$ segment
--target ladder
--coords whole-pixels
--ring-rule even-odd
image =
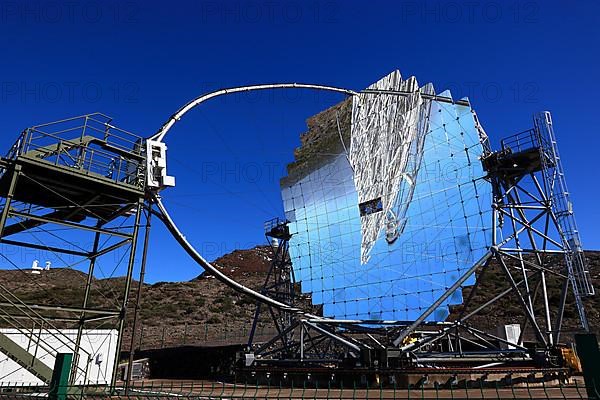
[[[567,186],[555,135],[550,112],[546,111],[538,114],[534,117],[534,125],[540,141],[542,154],[544,184],[549,197],[556,225],[560,232],[562,239],[567,270],[581,321],[584,328],[589,328],[582,301],[582,297],[594,296],[595,292],[592,282],[589,269],[583,251],[579,231],[576,224],[572,204]]]

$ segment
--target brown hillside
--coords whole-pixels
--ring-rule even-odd
[[[221,343],[228,340],[243,343],[251,322],[255,308],[254,302],[222,284],[208,274],[204,273],[189,282],[162,282],[144,285],[140,316],[143,333],[136,340],[136,345],[144,348],[207,342]],[[86,275],[76,270],[55,269],[38,275],[33,275],[14,270],[0,270],[0,288],[5,295],[7,289],[25,303],[71,306],[80,306],[85,286]],[[272,256],[271,249],[265,245],[246,250],[238,250],[217,259],[214,264],[243,284],[258,289],[264,281]],[[507,296],[470,321],[473,325],[482,329],[493,330],[501,323],[522,322],[517,316],[521,312],[515,298]],[[91,305],[99,308],[114,309],[124,290],[124,278],[93,279]],[[505,277],[495,263],[491,262],[487,267],[486,277],[474,298],[473,307],[484,303],[495,294],[508,287]],[[600,296],[586,300],[587,312],[591,327],[596,333],[600,333]],[[563,329],[568,330],[578,330],[578,317],[572,298],[568,298]],[[591,267],[595,286],[600,288],[600,252],[586,252]],[[559,300],[560,286],[555,276],[548,276],[549,297],[552,304],[557,304]],[[455,306],[449,319],[457,318],[463,306]],[[268,335],[270,329],[265,316],[261,329]],[[464,288],[464,299],[469,296],[470,288]],[[128,311],[130,316],[134,303],[134,295]],[[132,286],[132,296],[137,289],[137,281]],[[109,327],[105,322],[98,327]]]

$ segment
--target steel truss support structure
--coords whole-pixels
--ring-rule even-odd
[[[482,160],[494,194],[492,208],[493,228],[489,253],[476,263],[429,308],[416,321],[343,321],[318,318],[312,321],[300,315],[295,316],[294,323],[255,351],[264,358],[256,361],[276,365],[283,361],[277,354],[287,354],[302,362],[330,362],[352,357],[364,366],[375,358],[380,366],[406,365],[401,359],[416,365],[424,363],[433,364],[472,363],[480,367],[501,365],[506,363],[542,361],[546,366],[554,366],[553,349],[560,341],[564,312],[568,297],[573,296],[583,331],[588,329],[582,297],[594,294],[576,226],[552,127],[551,115],[546,112],[534,117],[534,128],[502,140],[500,151],[492,152],[489,148]],[[521,308],[521,334],[516,343],[472,326],[471,318],[486,312],[490,306],[509,297]],[[471,276],[476,273],[477,278],[458,316],[452,321],[434,324],[426,322],[428,317]],[[493,265],[502,271],[506,285],[496,293],[488,293],[489,300],[472,308],[473,300]],[[549,280],[555,286],[560,286],[560,302],[552,304],[549,298]],[[282,337],[290,335],[296,340],[282,342]]]
[[[51,292],[42,300],[22,300],[11,288],[0,285],[0,318],[3,326],[14,328],[52,358],[60,352],[73,352],[71,385],[95,382],[88,369],[96,355],[84,349],[82,343],[87,329],[113,329],[118,332],[111,376],[106,377],[107,383],[115,384],[131,287],[138,248],[138,233],[145,224],[146,199],[144,185],[144,156],[139,145],[143,139],[112,126],[108,118],[98,113],[27,129],[21,136],[7,157],[2,158],[0,180],[0,197],[4,198],[0,220],[0,241],[4,246],[0,257],[22,275],[23,281],[45,292],[30,269],[21,264],[23,260],[12,261],[8,248],[32,249],[44,252],[62,263],[61,267],[85,272],[66,275],[72,279],[81,278],[82,293],[76,297],[55,300]],[[121,292],[108,295],[100,290],[97,283],[99,260],[110,259],[117,265],[109,267],[114,272],[120,267],[125,274]],[[2,334],[2,351],[42,381],[49,382],[49,377],[40,372],[39,363],[22,363],[20,350]],[[63,333],[64,329],[77,330],[74,338]],[[52,337],[54,344],[44,343],[42,335]],[[54,271],[36,271],[39,275],[50,274]],[[30,359],[35,360],[38,355],[37,347]]]
[[[582,298],[595,294],[581,246],[581,242],[576,225],[553,130],[550,112],[543,112],[534,117],[534,128],[503,140],[501,151],[497,153],[489,175],[494,191],[493,215],[496,229],[493,234],[493,243],[495,255],[525,311],[524,326],[530,324],[538,340],[546,346],[553,346],[560,339],[564,308],[569,288],[572,293],[582,327],[586,332],[589,328]],[[561,301],[557,309],[551,310],[547,281],[550,276],[561,281]],[[517,289],[514,274],[523,280],[523,290]],[[507,163],[512,163],[512,168],[506,169]],[[562,260],[557,259],[556,255],[562,255]]]
[[[469,306],[487,271],[487,263],[491,258],[499,262],[510,286],[471,312],[463,311],[456,321],[438,324],[441,328],[433,327],[425,322],[435,308],[429,308],[415,321],[338,321],[316,316],[294,305],[279,301],[242,285],[223,274],[200,255],[177,227],[158,196],[153,196],[158,208],[157,214],[180,244],[199,265],[213,273],[220,281],[268,306],[294,316],[294,321],[258,351],[266,355],[266,350],[299,327],[301,336],[305,335],[307,326],[303,321],[311,320],[316,330],[347,348],[356,347],[363,352],[373,350],[372,343],[391,354],[408,357],[437,342],[448,339],[448,346],[454,355],[465,356],[460,344],[465,343],[481,347],[493,358],[508,353],[498,348],[502,345],[512,346],[520,355],[526,354],[523,335],[516,344],[510,344],[504,339],[476,329],[468,324],[469,319],[510,294],[516,294],[523,311],[525,324],[530,324],[541,348],[548,349],[559,340],[563,313],[569,287],[573,290],[583,326],[587,325],[580,296],[593,293],[574,220],[549,113],[544,113],[537,117],[530,135],[519,134],[508,139],[516,139],[515,144],[503,140],[502,150],[493,153],[489,148],[483,160],[488,179],[494,190],[492,242],[489,253],[464,275],[457,284],[447,289],[442,298],[447,298],[463,284],[468,276],[481,271],[465,305],[464,310]],[[360,93],[341,88],[307,84],[265,84],[218,90],[196,98],[179,109],[149,140],[162,142],[174,124],[187,113],[207,100],[220,96],[249,91],[280,89],[307,89],[332,91],[354,96]],[[547,281],[549,275],[563,279],[561,299],[557,316],[553,314],[548,300]],[[378,95],[410,96],[406,91],[367,90],[360,92]],[[556,264],[552,256],[558,254],[564,256],[566,268]],[[363,338],[354,343],[346,338],[355,331]],[[543,303],[542,320],[537,315],[536,301]],[[442,96],[428,96],[438,101],[455,102]],[[540,191],[538,198],[531,194],[536,190]],[[531,178],[532,183],[525,186],[525,181]],[[291,346],[298,346],[299,341],[293,341]],[[378,326],[370,329],[364,327],[370,325]],[[298,351],[299,359],[304,352]],[[421,336],[415,340],[416,332]]]
[[[500,151],[493,152],[489,150],[482,160],[494,192],[492,245],[490,249],[490,263],[479,263],[476,269],[480,271],[460,314],[450,326],[424,334],[416,341],[402,345],[403,341],[412,334],[432,310],[428,310],[413,324],[401,330],[394,343],[403,352],[421,353],[422,359],[431,359],[435,354],[421,351],[433,343],[449,339],[448,348],[461,355],[461,343],[469,342],[502,360],[502,355],[509,355],[504,361],[514,358],[514,352],[524,357],[533,351],[523,346],[528,329],[537,344],[535,349],[547,355],[559,343],[565,307],[569,290],[573,296],[583,330],[589,330],[582,297],[594,293],[575,222],[554,135],[550,113],[544,112],[534,117],[534,128],[502,140]],[[469,326],[469,318],[486,311],[488,307],[509,295],[517,301],[522,311],[522,330],[517,343],[509,343],[504,339]],[[486,272],[495,261],[508,281],[508,288],[497,293],[490,299],[467,313],[476,292],[486,278]],[[560,283],[561,296],[559,304],[551,304],[548,294],[548,281]],[[450,295],[459,286],[453,285],[442,297]],[[513,350],[507,353],[507,347]]]
[[[346,358],[358,360],[365,345],[325,324],[318,321],[312,321],[301,319],[294,319],[290,325],[265,343],[257,347],[252,353],[256,358],[256,363],[273,365],[298,362],[312,364],[339,362]]]
[[[360,343],[355,343],[330,327],[322,324],[320,319],[311,320],[284,310],[257,302],[254,319],[248,342],[248,350],[258,359],[292,360],[298,358],[302,362],[322,362],[331,359],[339,354],[340,348],[347,348],[355,352],[354,357],[359,357],[361,349]],[[296,298],[296,285],[291,262],[288,251],[291,235],[286,221],[276,218],[265,223],[265,235],[270,244],[273,254],[273,258],[263,286],[260,293],[280,302],[294,306],[298,306]],[[256,346],[254,342],[254,334],[265,306],[268,310],[268,314],[278,333],[264,345]]]
[[[290,258],[289,257],[289,241],[291,237],[287,223],[276,218],[265,223],[265,236],[269,244],[273,257],[263,285],[260,293],[277,301],[286,304],[293,305],[295,302],[295,281]],[[287,346],[292,339],[287,328],[292,325],[292,317],[291,313],[285,310],[278,309],[266,304],[264,311],[262,302],[257,302],[254,319],[250,332],[248,342],[248,348],[252,348],[257,325],[259,324],[262,312],[267,311],[278,333],[279,340],[281,340],[283,345]]]

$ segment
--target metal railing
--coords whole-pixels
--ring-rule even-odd
[[[438,385],[428,388],[421,386],[411,386],[404,388],[394,385],[389,386],[375,385],[371,387],[357,382],[319,384],[308,379],[299,384],[286,384],[282,382],[270,382],[261,385],[248,382],[186,381],[146,381],[136,382],[127,389],[124,384],[120,384],[113,388],[97,385],[57,387],[68,393],[67,399],[170,399],[174,398],[197,399],[457,399],[561,399],[565,400],[576,399],[600,399],[600,395],[596,387],[586,387],[583,383],[576,380],[571,384],[554,386],[544,384],[534,385],[527,382],[517,387],[505,387],[497,383],[475,384],[464,386],[453,386],[445,387]],[[8,382],[0,385],[0,396],[13,399],[26,399],[47,398],[52,388],[48,386],[27,386]]]
[[[509,151],[513,153],[517,153],[533,149],[544,151],[549,148],[550,143],[549,143],[547,138],[540,134],[539,130],[533,128],[512,135],[504,138],[500,141],[502,151]]]
[[[118,183],[123,183],[143,188],[144,182],[144,141],[142,137],[116,127],[110,124],[111,119],[103,114],[95,113],[31,127],[23,131],[8,153],[6,158],[11,159],[22,156],[43,160],[58,166],[67,167],[88,174],[92,174],[106,178]]]
[[[46,319],[35,310],[23,302],[11,292],[6,290],[4,287],[0,287],[0,299],[12,305],[12,307],[18,307],[21,313],[18,317],[12,315],[6,311],[6,307],[0,308],[0,322],[11,329],[13,334],[21,334],[27,341],[27,347],[22,349],[31,357],[31,368],[35,360],[43,358],[50,360],[52,364],[58,353],[66,351],[74,351],[77,346],[73,340],[64,334],[50,321]],[[83,368],[79,365],[75,366],[77,378],[86,381],[88,373],[87,368]],[[88,359],[91,357],[90,353],[79,347],[79,356]],[[46,336],[46,339],[51,338],[58,348],[45,342],[42,338],[42,335]],[[5,333],[0,333],[0,335],[7,336]],[[8,341],[13,341],[8,336]],[[8,352],[11,349],[3,349]],[[26,360],[20,360],[21,363]],[[26,324],[27,321],[31,325]]]

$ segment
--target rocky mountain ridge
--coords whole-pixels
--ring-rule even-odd
[[[140,315],[143,347],[174,345],[179,341],[200,342],[204,339],[237,335],[237,341],[242,342],[249,329],[255,310],[255,304],[253,300],[230,289],[205,272],[188,282],[160,282],[152,284],[144,284]],[[67,269],[54,269],[37,275],[25,276],[26,272],[15,270],[0,270],[0,286],[28,304],[43,304],[79,307],[85,286],[86,275],[79,271]],[[246,250],[236,250],[213,261],[214,265],[239,282],[258,290],[264,281],[273,256],[270,246],[259,246]],[[521,323],[519,304],[515,299],[508,296],[491,306],[480,315],[472,318],[471,323],[481,329],[494,330],[501,323]],[[119,278],[93,279],[91,305],[103,309],[114,309],[124,291],[124,278]],[[486,278],[473,298],[471,309],[486,302],[490,296],[507,287],[506,279],[498,267],[493,261],[487,267]],[[585,300],[588,319],[593,330],[600,334],[600,295]],[[563,329],[570,331],[578,331],[578,317],[572,298],[568,298]],[[596,288],[600,288],[600,251],[586,252]],[[550,304],[558,304],[561,284],[552,276],[547,276]],[[128,316],[132,315],[138,283],[134,281]],[[452,308],[450,319],[456,318],[463,309],[460,305]],[[262,329],[270,329],[266,315],[261,324]],[[463,294],[465,299],[469,296],[470,288],[466,287]]]

